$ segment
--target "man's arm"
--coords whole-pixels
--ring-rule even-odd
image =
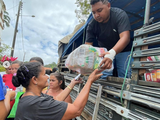
[[[117,54],[121,52],[121,50],[122,52],[124,48],[129,44],[130,40],[130,31],[125,31],[121,33],[120,34],[120,39],[112,49],[114,49],[116,53]]]
[[[104,58],[101,63],[100,66],[102,66],[101,69],[110,69],[112,66],[112,62],[114,58],[114,56],[122,51],[123,51],[123,49],[127,46],[130,41],[130,31],[125,31],[119,34],[120,38],[118,42],[116,44],[110,51],[105,53],[101,55],[101,57],[105,57]]]
[[[85,44],[89,45],[93,45],[93,42],[85,42]]]
[[[85,44],[92,45],[93,45],[94,40],[95,42],[96,36],[94,33],[95,26],[94,23],[94,19],[92,19],[88,25],[86,31],[86,37]]]

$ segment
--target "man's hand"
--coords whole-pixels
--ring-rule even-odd
[[[110,69],[112,67],[112,63],[114,58],[116,54],[115,50],[113,49],[109,50],[109,51],[104,53],[100,55],[100,57],[104,57],[104,58],[100,64],[99,67],[100,65],[101,69]]]
[[[89,45],[93,45],[93,42],[85,42],[85,44]]]

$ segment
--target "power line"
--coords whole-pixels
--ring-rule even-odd
[[[21,29],[22,41],[23,54],[24,58],[23,56],[23,63],[25,59],[25,50],[24,45],[23,32],[23,20],[22,13],[23,15],[22,8],[21,6]]]
[[[18,6],[18,3],[17,5],[12,7],[8,9],[7,10],[7,11],[14,8]]]
[[[15,11],[17,10],[15,10],[17,7],[13,7],[13,14],[15,15],[17,13]],[[13,18],[14,22],[16,22],[16,16],[14,16],[14,20]],[[13,6],[14,6],[15,2],[15,0],[13,0]]]

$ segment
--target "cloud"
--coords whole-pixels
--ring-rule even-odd
[[[28,60],[32,57],[38,56],[40,57],[44,60],[44,64],[49,64],[53,62],[57,63],[58,59],[58,41],[67,35],[73,32],[74,28],[78,23],[78,19],[76,17],[75,11],[76,7],[75,2],[77,0],[58,0],[60,1],[54,0],[28,0],[23,2],[22,12],[21,13],[25,16],[19,17],[18,31],[16,39],[15,49],[14,53],[14,57],[18,57],[18,59],[22,61],[25,54],[25,61],[30,61]],[[2,33],[2,42],[8,45],[12,46],[14,31],[16,20],[16,15],[18,10],[18,6],[15,6],[19,3],[17,0],[13,0],[12,2],[9,0],[4,0],[5,3],[7,11],[8,12],[11,19],[10,27],[9,28],[5,28]],[[34,15],[36,16],[33,18],[29,16]]]

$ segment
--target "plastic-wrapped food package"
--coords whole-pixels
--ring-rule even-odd
[[[160,56],[149,56],[148,58],[147,56],[147,61],[160,61]]]
[[[79,73],[84,75],[88,75],[92,72],[99,67],[99,65],[103,59],[103,58],[98,56],[102,54],[102,53],[107,52],[107,49],[106,48],[102,48],[94,47],[90,45],[88,45],[84,44],[80,46],[70,53],[65,62],[65,66],[71,70],[77,71]],[[113,70],[113,65],[112,63],[112,68],[107,70],[110,70],[108,71]]]

